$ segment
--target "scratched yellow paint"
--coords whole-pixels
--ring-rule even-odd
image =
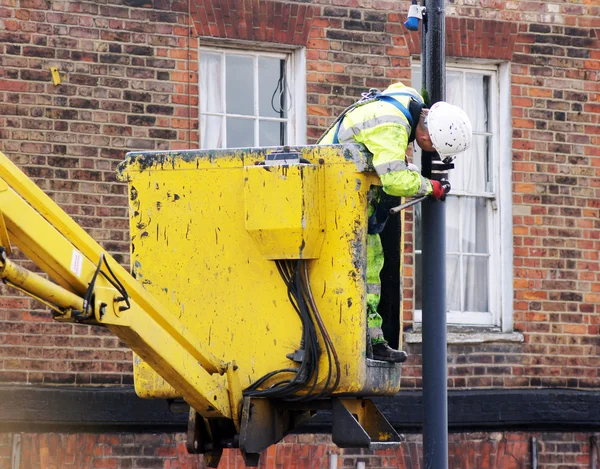
[[[243,388],[272,370],[297,366],[285,356],[299,348],[301,325],[273,259],[307,259],[310,283],[317,306],[339,356],[342,372],[337,394],[358,395],[394,394],[399,390],[400,366],[366,360],[366,271],[367,193],[371,185],[380,183],[359,146],[308,146],[295,148],[309,164],[301,167],[262,166],[267,149],[132,153],[120,167],[120,176],[129,182],[131,221],[132,268],[137,280],[217,356],[225,361],[236,361]],[[156,378],[151,368],[138,358],[134,362],[136,389],[144,397],[175,397],[176,393],[165,381]],[[320,384],[326,380],[327,354],[322,354]]]

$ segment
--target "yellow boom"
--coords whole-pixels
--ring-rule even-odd
[[[350,145],[267,149],[130,153],[119,168],[120,177],[129,183],[133,277],[0,152],[0,279],[51,307],[57,320],[106,326],[133,350],[136,393],[145,398],[184,399],[191,407],[187,450],[205,454],[208,466],[217,466],[223,447],[240,447],[248,465],[258,465],[258,454],[323,407],[333,412],[333,441],[342,446],[374,447],[398,443],[399,436],[371,402],[363,398],[375,395],[393,395],[399,390],[400,366],[367,358],[366,278],[367,194],[379,182],[360,146]],[[47,278],[11,262],[11,242],[47,274]]]
[[[106,326],[175,387],[186,401],[205,416],[232,417],[226,376],[227,364],[215,357],[183,325],[169,315],[161,305],[81,228],[11,162],[5,155],[0,152],[0,212],[5,233],[4,242],[8,239],[43,270],[56,284],[47,281],[36,274],[16,266],[5,258],[0,261],[0,276],[9,284],[14,285],[47,303],[56,304],[57,319],[87,322]],[[98,265],[103,261],[102,271],[108,275],[97,275],[93,287],[93,303],[87,310],[83,310],[83,301]],[[122,293],[110,283],[110,279],[119,281],[129,297],[124,299]],[[110,274],[106,264],[115,275]]]

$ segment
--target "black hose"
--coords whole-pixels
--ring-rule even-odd
[[[293,261],[285,260],[277,260],[276,265],[279,273],[287,288],[288,297],[301,322],[302,330],[300,349],[304,351],[303,358],[298,368],[287,368],[273,371],[268,373],[253,383],[242,392],[244,396],[279,398],[291,401],[310,400],[319,398],[329,393],[334,392],[338,385],[341,376],[339,359],[337,353],[316,306],[308,279],[308,267],[306,261],[302,260]],[[323,339],[328,359],[328,371],[324,387],[319,393],[315,394],[319,373],[319,362],[321,351],[319,340],[319,333]],[[293,378],[288,378],[275,382],[265,389],[257,389],[270,379],[281,373],[294,373]],[[330,386],[332,378],[333,364],[335,364],[335,382]],[[300,390],[305,392],[299,395]]]

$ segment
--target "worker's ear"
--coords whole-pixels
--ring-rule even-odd
[[[419,116],[419,121],[417,125],[419,127],[420,127],[419,131],[428,131],[427,127],[426,118],[429,112],[429,109],[425,108],[423,108]]]

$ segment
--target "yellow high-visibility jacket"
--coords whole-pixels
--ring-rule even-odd
[[[376,99],[365,104],[360,104],[347,112],[343,117],[340,125],[335,125],[319,140],[318,144],[349,143],[363,143],[373,156],[373,165],[380,178],[384,191],[393,196],[407,197],[427,195],[432,192],[431,182],[417,171],[410,169],[406,161],[406,151],[413,129],[407,117],[395,105],[380,99]],[[390,96],[398,101],[408,110],[411,98],[423,104],[423,99],[417,91],[400,83],[396,83],[385,90],[382,94]],[[413,116],[414,126],[418,123],[419,115]],[[406,93],[412,96],[398,96],[393,93]],[[338,142],[335,141],[336,133]]]

